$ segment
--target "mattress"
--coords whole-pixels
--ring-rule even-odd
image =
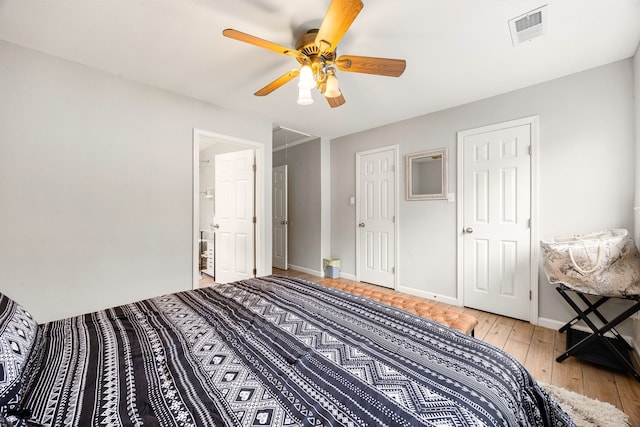
[[[40,325],[24,376],[23,394],[19,408],[11,413],[14,423],[53,426],[223,426],[527,426],[572,426],[572,421],[517,360],[500,349],[430,320],[379,302],[300,279],[270,276],[172,294]]]

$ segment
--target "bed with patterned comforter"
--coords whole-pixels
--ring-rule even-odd
[[[3,295],[0,299],[2,377],[0,399],[4,421],[19,425],[75,426],[215,426],[224,425],[235,426],[524,426],[528,425],[569,426],[574,423],[513,357],[490,345],[427,319],[381,303],[299,279],[270,276],[162,296],[89,314],[35,326],[26,311]]]

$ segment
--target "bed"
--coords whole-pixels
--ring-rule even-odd
[[[382,426],[507,426],[524,425],[573,426],[569,417],[514,358],[499,349],[433,321],[376,301],[300,279],[271,276],[166,295],[93,313],[37,325],[24,309],[4,295],[0,296],[0,370],[1,425],[92,426],[142,425],[189,426]]]

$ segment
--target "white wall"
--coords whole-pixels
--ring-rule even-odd
[[[320,138],[315,140],[273,152],[273,167],[287,164],[288,168],[288,261],[291,268],[313,274],[320,275],[322,270],[322,214],[321,203],[322,185],[321,174],[321,154],[322,142]]]
[[[327,138],[321,138],[321,198],[321,258],[332,258],[331,251],[331,185],[330,150],[331,140]],[[321,275],[325,275],[323,270]]]
[[[192,288],[192,131],[197,128],[264,144],[266,154],[271,152],[271,122],[230,112],[206,103],[157,89],[0,41],[0,290],[24,305],[41,322],[91,311],[152,296]],[[267,155],[263,192],[271,194],[271,157]],[[269,231],[263,245],[270,266],[271,244]],[[267,196],[265,224],[271,224],[271,202]]]
[[[209,234],[214,232],[212,228],[214,215],[214,199],[206,197],[207,189],[215,191],[215,164],[216,146],[200,150],[199,181],[199,227],[200,231],[207,231],[207,239]]]
[[[348,204],[348,197],[355,194],[355,152],[398,143],[400,147],[400,177],[404,180],[404,156],[414,152],[444,147],[449,149],[449,192],[456,190],[456,132],[533,115],[540,117],[539,223],[540,237],[587,232],[607,227],[633,228],[634,136],[633,87],[632,62],[628,59],[604,66],[480,101],[333,140],[331,145],[332,255],[341,258],[342,272],[355,275],[355,207]],[[456,298],[456,204],[445,201],[406,201],[402,193],[400,205],[400,262],[398,268],[400,285],[419,294],[424,292]],[[540,272],[539,317],[559,320],[565,319],[572,314]]]

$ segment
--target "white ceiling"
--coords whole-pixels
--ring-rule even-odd
[[[306,107],[297,105],[297,88],[294,80],[266,97],[253,96],[255,91],[297,65],[294,59],[222,36],[223,29],[232,28],[293,48],[297,34],[319,26],[330,0],[0,0],[0,39],[241,112],[269,118],[274,124],[313,135],[334,138],[506,92],[632,56],[640,39],[640,0],[364,0],[364,8],[340,43],[337,53],[407,59],[405,75],[398,78],[339,72],[340,87],[347,101],[345,105],[332,110],[318,92],[314,93],[315,104]],[[513,48],[507,20],[547,3],[550,34]]]

